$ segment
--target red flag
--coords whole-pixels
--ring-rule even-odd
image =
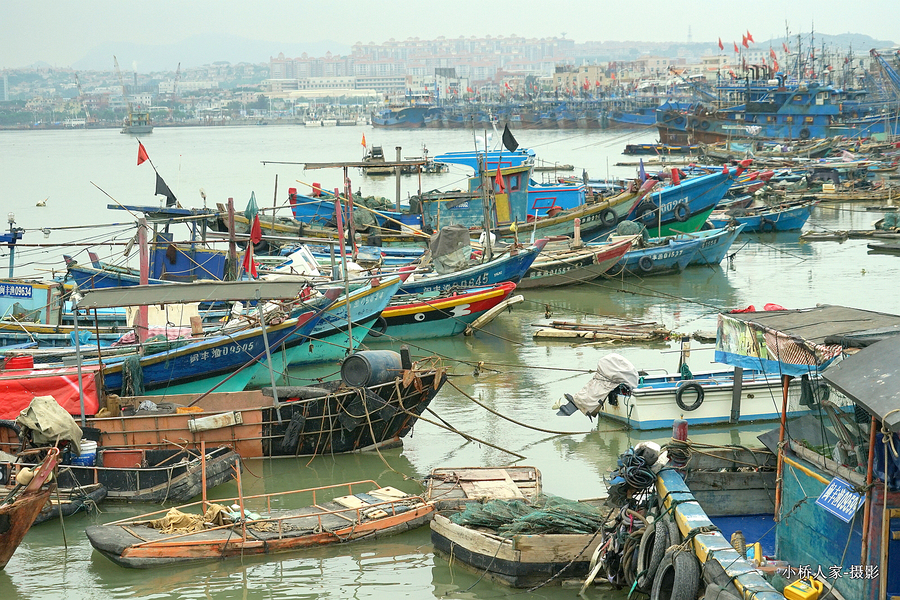
[[[773,68],[776,73],[779,69],[779,66],[777,60],[773,60]]]
[[[363,132],[362,136],[361,145],[365,148],[367,148],[366,139],[365,140],[365,135]]]
[[[149,160],[149,157],[142,143],[139,141],[139,146],[137,160],[137,165],[140,165],[144,162]]]
[[[498,163],[497,175],[496,173],[495,181],[497,188],[498,193],[504,193],[505,189],[501,172],[500,166]]]
[[[749,48],[748,41],[747,37],[742,35],[742,44],[745,48]]]
[[[600,84],[599,80],[595,80],[595,87],[599,87],[600,85]]]
[[[784,52],[789,53],[790,51],[786,43],[783,42],[783,46]]]
[[[777,57],[775,52],[774,49],[770,48],[770,55],[773,60],[775,60]]]
[[[246,273],[254,279],[258,277],[255,261],[253,259],[253,249],[254,245],[259,243],[262,239],[261,227],[258,215],[255,215],[250,234],[250,241],[247,246],[243,263],[243,268]]]
[[[735,41],[734,44],[734,52],[737,53],[739,52],[739,50],[738,46]]]
[[[251,243],[255,245],[262,241],[262,235],[260,222],[258,213],[257,215],[254,215],[254,219],[253,223],[251,227],[250,236]]]
[[[724,46],[722,41],[720,37],[718,39],[718,46],[720,50],[724,50]]]
[[[468,87],[466,88],[468,93],[474,93],[472,88],[470,87]]]
[[[677,168],[673,168],[671,171],[673,185],[680,185],[681,181],[680,183],[679,171]]]
[[[750,42],[755,42],[749,30],[747,30],[746,37],[746,39]]]

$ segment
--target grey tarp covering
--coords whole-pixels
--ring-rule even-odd
[[[451,225],[443,228],[432,236],[429,242],[429,249],[431,253],[435,269],[440,275],[464,269],[469,266],[469,257],[471,253],[470,240],[470,234],[467,228],[461,225]]]
[[[891,431],[896,432],[900,431],[900,336],[894,336],[871,345],[824,371],[823,378],[838,390],[884,422]]]
[[[604,356],[599,359],[593,378],[579,391],[572,395],[571,400],[582,413],[593,416],[597,414],[601,405],[606,399],[609,393],[621,384],[626,384],[632,389],[637,388],[639,375],[633,364],[621,355],[613,353]]]
[[[73,444],[75,453],[80,455],[81,447],[82,431],[70,414],[58,404],[52,396],[40,396],[34,398],[26,409],[22,410],[15,421],[22,427],[26,427],[32,430],[32,440],[39,445],[53,445],[58,441],[67,440]]]

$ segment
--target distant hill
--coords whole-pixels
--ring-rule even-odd
[[[351,45],[332,41],[297,43],[272,42],[247,39],[229,35],[202,34],[175,43],[158,45],[125,43],[106,43],[99,45],[71,65],[74,70],[111,70],[115,54],[122,69],[130,71],[135,63],[138,72],[146,73],[156,71],[174,71],[179,62],[183,69],[225,61],[235,64],[241,62],[256,63],[268,63],[270,58],[282,52],[288,57],[299,56],[304,52],[312,56],[324,56],[328,51],[336,55],[349,54]]]

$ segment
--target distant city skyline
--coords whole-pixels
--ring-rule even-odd
[[[566,37],[580,43],[594,41],[676,42],[715,43],[720,38],[727,48],[749,30],[756,40],[784,38],[786,22],[791,34],[815,32],[831,35],[858,33],[893,42],[896,35],[896,0],[870,0],[850,10],[845,2],[834,0],[759,0],[745,7],[706,0],[680,4],[658,0],[645,0],[639,3],[603,3],[581,0],[552,4],[535,0],[496,4],[462,0],[451,3],[423,2],[411,5],[375,3],[349,0],[339,2],[254,5],[196,0],[187,3],[162,0],[137,5],[101,0],[88,3],[37,0],[6,5],[0,31],[0,69],[22,68],[40,62],[59,68],[70,68],[93,54],[127,54],[135,48],[154,48],[162,52],[188,40],[209,45],[227,38],[232,47],[241,39],[258,55],[242,59],[251,62],[265,61],[270,57],[306,45],[320,52],[345,53],[356,42],[382,43],[391,39],[517,35],[532,38]],[[140,55],[121,66],[143,72]],[[236,60],[226,55],[220,60]]]

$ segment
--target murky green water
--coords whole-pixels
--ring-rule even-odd
[[[734,260],[713,268],[692,268],[681,275],[627,282],[603,280],[563,290],[524,292],[525,301],[474,336],[412,343],[415,357],[442,356],[452,375],[425,416],[435,423],[444,422],[482,441],[468,441],[438,425],[420,421],[401,449],[363,455],[248,461],[243,476],[243,493],[252,494],[370,478],[414,493],[432,468],[507,464],[512,461],[541,469],[545,491],[572,498],[596,497],[605,491],[603,480],[618,455],[639,439],[666,440],[670,432],[629,433],[579,415],[558,418],[550,406],[565,392],[580,389],[600,356],[615,350],[642,369],[675,371],[678,361],[676,343],[637,346],[533,341],[534,324],[544,321],[547,309],[556,320],[597,320],[605,316],[660,322],[680,333],[714,329],[717,310],[774,302],[792,308],[828,303],[899,313],[896,291],[900,257],[869,254],[863,241],[800,243],[798,233],[741,236],[733,247]],[[427,527],[386,540],[320,548],[291,555],[149,571],[124,570],[92,551],[82,530],[89,524],[147,512],[155,507],[104,504],[98,517],[79,515],[65,520],[65,537],[58,522],[35,526],[0,577],[0,598],[331,598],[493,598],[518,592],[487,582],[433,555]],[[449,131],[381,131],[356,127],[321,129],[272,127],[159,129],[143,140],[152,160],[184,206],[201,205],[199,189],[204,187],[210,207],[233,196],[240,210],[254,191],[260,206],[272,205],[277,174],[279,201],[300,181],[336,187],[341,174],[331,171],[303,171],[299,166],[261,165],[260,160],[299,161],[357,160],[362,154],[360,138],[382,145],[390,157],[399,143],[409,157],[427,143],[430,154],[472,148],[472,133]],[[0,132],[0,153],[4,158],[4,205],[28,231],[24,243],[72,242],[90,237],[106,241],[115,231],[123,241],[133,234],[130,214],[106,209],[111,202],[92,182],[122,204],[158,204],[150,165],[136,166],[137,141],[112,130],[102,131]],[[563,131],[515,132],[522,146],[535,148],[543,160],[571,163],[595,177],[634,174],[633,167],[613,167],[625,142],[653,141],[653,134]],[[817,207],[808,228],[865,229],[882,214],[859,206]],[[48,274],[63,270],[62,255],[79,249],[19,248],[16,274]],[[693,429],[691,437],[709,443],[751,443],[773,423],[733,428]],[[422,189],[461,187],[466,174],[458,171],[423,178]],[[350,175],[364,193],[394,194],[394,181]],[[696,371],[712,367],[713,348],[694,343],[690,366]],[[108,229],[55,231],[46,240],[36,228],[122,222]],[[555,588],[522,595],[570,599],[577,590]],[[625,598],[625,593],[597,588],[586,593],[589,598]],[[236,495],[233,482],[211,491],[216,498]],[[414,177],[403,179],[403,196],[418,186]],[[102,258],[120,251],[118,247],[95,247]],[[49,195],[46,209],[33,206]],[[392,347],[388,341],[371,347]]]

